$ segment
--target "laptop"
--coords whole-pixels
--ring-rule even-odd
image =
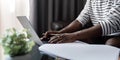
[[[28,31],[31,35],[30,41],[31,40],[32,40],[39,45],[42,45],[43,43],[40,38],[39,38],[37,34],[33,28],[30,22],[27,18],[26,16],[17,16],[18,19],[21,24],[24,28],[28,29]]]

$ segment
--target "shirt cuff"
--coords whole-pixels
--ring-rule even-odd
[[[88,21],[88,18],[82,15],[80,15],[75,19],[78,20],[82,25],[83,28]]]

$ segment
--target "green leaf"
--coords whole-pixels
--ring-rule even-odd
[[[27,53],[31,51],[33,46],[34,46],[34,42],[31,40],[28,39],[32,36],[28,33],[28,30],[26,29],[22,30],[22,32],[17,31],[15,28],[9,28],[11,29],[7,29],[6,32],[5,36],[4,36],[1,40],[3,47],[4,45],[5,53],[12,55],[10,56],[20,55],[18,54],[23,54]],[[28,42],[28,40],[29,40],[29,41]]]

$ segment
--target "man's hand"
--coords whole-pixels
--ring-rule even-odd
[[[43,38],[49,38],[51,36],[55,34],[61,34],[57,31],[47,31],[47,32],[42,35],[44,35]]]
[[[77,39],[74,38],[74,34],[70,33],[65,33],[63,34],[59,34],[52,37],[51,38],[48,42],[51,43],[66,43],[73,42]]]
[[[39,38],[42,40],[47,40],[47,41],[53,36],[56,34],[61,34],[57,31],[48,31],[45,33],[43,33],[43,37]]]

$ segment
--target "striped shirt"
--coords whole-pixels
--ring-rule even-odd
[[[80,14],[76,19],[77,20],[82,24],[83,27],[87,22],[91,21],[93,24],[93,25],[100,24],[102,28],[102,36],[106,36],[106,35],[114,33],[120,31],[120,0],[87,0],[86,4],[84,8]]]

